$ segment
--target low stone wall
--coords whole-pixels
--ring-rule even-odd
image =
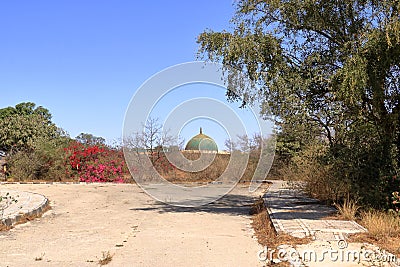
[[[13,201],[6,206],[1,214],[0,212],[0,223],[7,226],[12,226],[16,224],[25,216],[35,216],[40,214],[49,204],[49,200],[45,196],[35,193],[19,191],[0,189],[0,196],[4,196],[8,193],[11,198],[17,201]]]

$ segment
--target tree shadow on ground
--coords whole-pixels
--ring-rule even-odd
[[[272,211],[272,215],[275,219],[286,220],[302,219],[313,220],[320,220],[335,215],[337,212],[337,210],[331,206],[327,205],[322,202],[312,198],[305,196],[307,195],[296,193],[298,194],[291,194],[279,192],[269,192],[265,195],[266,199],[266,204]]]
[[[221,198],[209,204],[197,207],[183,207],[165,204],[165,203],[157,201],[151,204],[147,207],[141,208],[133,208],[129,210],[136,211],[156,211],[160,213],[176,212],[177,213],[203,213],[226,214],[234,216],[240,215],[243,216],[248,215],[251,207],[255,200],[255,198],[251,196],[232,194],[227,194]],[[186,203],[182,203],[183,205]]]

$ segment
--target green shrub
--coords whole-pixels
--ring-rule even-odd
[[[12,179],[19,181],[30,180],[39,180],[60,181],[65,178],[65,159],[63,147],[67,140],[66,138],[59,138],[55,139],[39,139],[35,141],[33,149],[21,149],[10,154],[8,158],[9,171]]]

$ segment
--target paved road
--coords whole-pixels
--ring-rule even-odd
[[[362,266],[397,266],[395,257],[379,250],[380,249],[370,244],[352,243],[347,243],[346,239],[346,235],[367,231],[354,221],[336,220],[328,220],[324,218],[337,211],[333,208],[320,204],[317,200],[309,198],[299,191],[291,188],[283,181],[270,181],[274,183],[269,188],[264,197],[271,218],[274,226],[278,233],[286,233],[293,236],[302,238],[306,236],[312,237],[313,241],[311,243],[294,247],[286,245],[281,247],[286,253],[284,259],[289,261],[295,266],[339,266],[343,267]]]
[[[109,266],[262,266],[257,257],[260,247],[254,237],[250,226],[251,220],[248,214],[248,206],[252,201],[245,188],[238,188],[216,203],[202,208],[177,208],[164,205],[154,200],[144,193],[136,185],[1,185],[1,189],[19,190],[40,193],[49,198],[52,209],[42,218],[17,227],[10,232],[0,232],[0,266],[96,266],[104,251],[110,251],[114,256]]]
[[[309,198],[299,191],[289,188],[284,181],[272,181],[273,183],[269,188],[267,192],[264,196],[269,213],[275,227],[278,233],[284,232],[296,237],[304,238],[311,235],[314,239],[325,241],[335,241],[344,240],[347,234],[353,234],[368,231],[354,221],[340,220],[328,220],[324,218],[337,213],[336,209],[319,203],[316,199]]]

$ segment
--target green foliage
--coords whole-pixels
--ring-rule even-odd
[[[74,139],[79,142],[85,145],[105,145],[106,141],[105,139],[101,137],[97,137],[92,134],[86,133],[81,133]]]
[[[36,138],[44,136],[48,138],[56,137],[55,136],[57,132],[57,127],[52,124],[49,125],[41,116],[35,115],[24,116],[22,115],[13,115],[13,116],[0,120],[0,145],[2,149],[8,151],[12,149],[27,148],[32,148],[34,144]]]
[[[49,139],[41,137],[36,139],[32,146],[32,149],[21,149],[11,154],[8,158],[9,171],[12,179],[20,181],[23,180],[43,180],[60,181],[65,178],[65,154],[64,149],[68,144],[70,140],[67,136],[62,136],[54,139]]]
[[[301,155],[307,160],[307,151],[300,153],[306,147],[322,141],[326,143],[325,153],[318,157],[321,179],[334,189],[344,183],[353,196],[360,196],[362,204],[387,205],[387,199],[391,192],[390,188],[399,185],[387,178],[397,174],[400,161],[400,2],[395,0],[375,1],[362,1],[346,0],[342,1],[282,0],[241,0],[236,3],[236,13],[233,21],[234,31],[215,32],[208,30],[199,35],[199,54],[213,61],[222,62],[227,70],[228,99],[242,101],[243,105],[251,105],[256,98],[264,101],[264,116],[278,119],[278,155],[290,160]],[[243,72],[242,76],[229,71],[229,67]],[[253,83],[242,83],[247,78]]]
[[[198,39],[201,54],[212,60],[220,61],[226,66],[238,69],[258,85],[261,90],[249,87],[237,86],[242,79],[238,77],[228,78],[228,88],[233,90],[227,93],[231,99],[240,99],[248,104],[254,98],[263,98],[267,104],[264,113],[277,116],[286,123],[293,122],[316,122],[333,140],[341,137],[332,136],[341,132],[340,125],[366,117],[378,123],[377,115],[383,120],[387,120],[384,125],[397,124],[397,116],[389,113],[399,112],[395,108],[398,98],[398,89],[400,53],[399,33],[400,27],[396,1],[384,1],[385,4],[373,1],[324,1],[320,2],[299,0],[283,1],[265,1],[243,0],[237,2],[237,12],[234,21],[235,29],[233,33],[208,31],[201,34]]]
[[[48,110],[40,106],[36,108],[34,103],[29,102],[19,104],[14,108],[11,107],[0,109],[0,149],[8,151],[12,150],[27,149],[32,149],[37,138],[48,138],[48,139],[57,137],[58,133],[58,129],[51,121],[51,115]]]
[[[8,169],[12,179],[19,180],[32,180],[36,179],[47,180],[61,180],[64,174],[64,154],[63,147],[67,145],[70,139],[66,133],[55,125],[51,120],[51,115],[49,111],[41,106],[37,107],[34,103],[29,102],[17,104],[15,108],[11,107],[0,109],[0,148],[9,152],[7,157]]]
[[[12,107],[8,107],[6,108],[0,109],[0,119],[3,119],[13,115],[16,114],[16,109]]]
[[[14,107],[9,107],[1,109],[0,110],[0,119],[8,118],[9,117],[13,115],[20,115],[24,116],[29,115],[38,115],[48,122],[50,122],[52,117],[48,109],[45,108],[41,106],[37,107],[35,103],[29,102],[23,102],[18,104]]]
[[[0,109],[0,149],[8,151],[7,159],[9,178],[17,181],[26,180],[41,180],[58,181],[75,179],[71,176],[69,162],[71,155],[66,154],[70,145],[75,143],[61,128],[57,128],[55,124],[51,121],[51,115],[49,111],[41,106],[37,107],[34,103],[29,102],[16,105],[15,108],[11,107]],[[96,158],[89,162],[84,166],[80,166],[80,180],[90,182],[99,180],[104,181],[124,182],[122,175],[124,164],[122,154],[117,151],[108,149],[105,145],[105,139],[88,134],[82,133],[76,139],[79,143],[81,148],[88,148],[100,145],[104,147],[101,154],[96,154]],[[83,162],[77,162],[82,165]]]

